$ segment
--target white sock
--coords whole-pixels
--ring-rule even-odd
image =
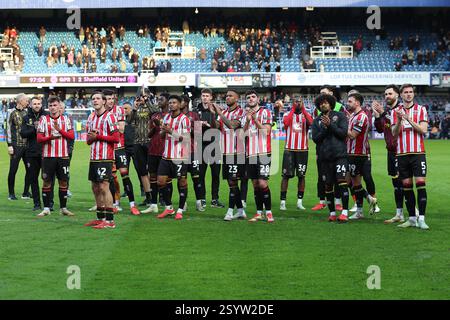
[[[298,204],[302,205],[302,199],[298,199],[297,202]]]
[[[268,214],[272,214],[271,210],[266,210],[265,214],[266,212],[266,216]]]
[[[243,214],[244,210],[243,208],[238,208],[237,210],[239,214]]]
[[[130,204],[130,208],[134,207],[135,206],[135,202],[133,201],[132,201],[128,204]]]
[[[348,210],[342,210],[342,214],[346,216],[348,216]]]
[[[286,200],[281,200],[280,202],[281,204],[285,204],[286,202]]]
[[[418,219],[420,223],[421,222],[425,222],[425,216],[423,215],[419,215]]]
[[[357,208],[356,212],[360,214],[362,214],[363,210],[363,208],[361,207],[357,207]]]
[[[330,212],[330,216],[336,216],[336,213],[334,212]]]
[[[415,216],[411,216],[410,215],[409,220],[414,223],[417,221],[417,217]]]
[[[233,213],[233,209],[232,208],[228,208],[227,213],[227,215],[232,215]]]
[[[118,207],[120,204],[120,202],[116,200],[114,203],[114,206]]]
[[[320,200],[319,203],[322,204],[326,204],[326,201],[324,200]]]
[[[44,207],[45,212],[46,211],[50,211],[50,208],[48,207]]]
[[[172,205],[168,205],[170,206],[166,206],[166,209],[170,210],[174,210],[173,209]]]
[[[177,211],[177,213],[182,214],[183,214],[183,209],[181,208],[180,207]]]
[[[262,214],[262,211],[261,210],[257,210],[257,214],[260,215]]]
[[[397,208],[396,211],[396,215],[400,217],[403,217],[403,208]]]
[[[340,198],[335,198],[335,205],[342,205],[342,203]]]

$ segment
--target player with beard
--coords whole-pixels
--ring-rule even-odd
[[[158,104],[160,111],[153,114],[150,119],[148,125],[149,131],[148,135],[150,139],[148,146],[148,167],[150,180],[151,194],[151,203],[149,207],[141,212],[143,213],[158,213],[158,203],[157,205],[158,193],[157,174],[159,165],[164,151],[164,140],[160,133],[161,131],[161,125],[164,118],[169,112],[168,102],[170,94],[166,93],[161,93],[158,98]],[[170,196],[172,195],[172,180],[169,178],[166,183]],[[164,203],[162,194],[160,192],[160,202]]]
[[[114,154],[115,144],[119,143],[120,137],[115,114],[106,110],[106,97],[101,91],[97,91],[91,97],[92,103],[94,110],[89,117],[86,124],[87,134],[87,143],[90,147],[89,179],[92,184],[92,190],[96,201],[97,211],[97,219],[86,223],[85,226],[91,226],[97,229],[112,228],[116,227],[114,220],[113,197],[110,190],[110,184],[114,159]]]
[[[114,206],[118,211],[121,211],[120,204],[120,186],[116,174],[117,170],[119,171],[122,179],[123,186],[129,200],[130,210],[131,214],[136,215],[141,214],[135,204],[134,192],[132,183],[129,177],[128,165],[129,166],[125,148],[125,138],[124,134],[125,124],[125,112],[122,106],[117,105],[117,97],[113,90],[104,90],[103,92],[106,98],[106,109],[114,114],[117,121],[117,125],[119,133],[119,142],[115,146],[114,155],[115,153],[115,160],[112,171],[113,180],[110,184],[111,192],[115,201]]]
[[[293,105],[289,113],[286,113],[283,119],[284,129],[286,132],[286,142],[283,157],[283,163],[281,188],[280,197],[280,210],[286,210],[286,199],[289,179],[294,177],[295,172],[298,177],[297,209],[305,210],[302,203],[305,186],[305,177],[307,169],[308,157],[308,132],[313,120],[310,114],[306,110],[302,98],[299,98]]]
[[[243,131],[238,129],[241,127],[241,120],[244,115],[244,110],[238,105],[239,95],[235,90],[228,90],[226,97],[226,103],[228,108],[222,112],[221,108],[214,104],[214,109],[220,119],[216,123],[216,127],[220,128],[221,132],[221,147],[223,155],[222,169],[223,179],[227,180],[229,187],[229,203],[228,210],[224,218],[225,221],[230,221],[234,219],[245,219],[246,215],[243,206],[238,183],[244,173],[245,161],[245,148]],[[236,215],[233,215],[235,205],[237,209]]]
[[[259,98],[255,90],[250,90],[245,93],[246,100],[249,110],[242,120],[241,124],[248,139],[246,148],[247,166],[247,172],[248,178],[252,180],[254,191],[255,201],[257,212],[248,222],[263,221],[263,207],[266,210],[265,215],[269,223],[274,222],[273,214],[271,210],[271,194],[268,182],[270,174],[271,158],[271,139],[272,115],[270,111],[264,108],[259,105]]]
[[[378,200],[367,193],[362,186],[362,177],[371,174],[364,171],[370,169],[371,166],[366,165],[369,160],[370,162],[370,148],[368,136],[369,134],[369,118],[362,108],[363,102],[364,100],[361,94],[355,92],[348,96],[348,111],[352,114],[349,118],[349,124],[347,138],[347,149],[352,188],[356,198],[356,213],[350,217],[351,220],[355,220],[364,218],[362,210],[364,197],[368,196],[369,206],[369,213],[372,214],[375,212],[375,207]]]
[[[172,202],[171,196],[167,187],[167,181],[174,178],[178,178],[179,202],[179,207],[175,216],[175,220],[181,220],[183,217],[183,213],[188,193],[187,182],[187,164],[190,159],[190,132],[191,126],[189,118],[185,114],[181,113],[181,108],[182,100],[180,96],[174,95],[169,96],[169,107],[170,113],[165,115],[162,122],[160,134],[164,139],[164,151],[158,169],[158,186],[163,194],[166,207],[164,211],[156,217],[161,219],[167,216],[172,216],[175,212],[172,206]]]
[[[410,84],[403,84],[400,89],[400,93],[403,101],[403,105],[393,110],[392,115],[392,130],[394,139],[397,139],[397,154],[399,173],[400,178],[402,182],[406,206],[409,214],[409,220],[397,226],[404,228],[413,227],[417,227],[424,230],[430,229],[425,222],[425,214],[427,202],[426,181],[427,166],[424,142],[424,136],[428,130],[428,115],[425,107],[414,102],[414,87]],[[416,200],[413,188],[413,177],[417,191],[417,199],[419,214],[419,218],[416,217],[415,208]]]
[[[189,111],[190,98],[186,95],[182,95],[183,102],[182,100],[181,112],[186,115],[189,119],[191,124],[191,157],[190,162],[188,166],[188,171],[191,175],[191,177],[193,184],[194,190],[196,197],[196,210],[201,212],[206,211],[201,201],[202,197],[202,186],[200,180],[200,160],[195,157],[195,152],[197,149],[197,143],[196,139],[202,139],[202,125],[198,113],[193,111]]]
[[[387,86],[384,91],[386,107],[385,109],[378,101],[373,101],[372,107],[375,118],[374,124],[378,133],[383,133],[386,144],[387,154],[387,165],[388,175],[391,176],[393,187],[394,185],[394,195],[396,206],[396,213],[394,217],[385,221],[387,224],[399,222],[404,222],[403,205],[403,188],[402,183],[399,177],[398,166],[398,162],[396,154],[397,150],[397,140],[393,138],[392,127],[392,112],[400,106],[399,99],[400,91],[398,87],[392,84]]]
[[[134,126],[135,138],[133,157],[133,163],[142,183],[145,194],[145,200],[142,205],[146,206],[151,205],[151,192],[150,181],[148,173],[148,144],[151,140],[148,136],[148,124],[153,114],[159,111],[159,107],[153,102],[154,96],[147,87],[139,90],[135,100],[132,114],[130,118],[130,124]]]
[[[42,99],[39,97],[33,97],[31,100],[31,106],[28,110],[28,112],[23,119],[22,128],[20,132],[21,136],[27,139],[27,148],[25,153],[27,165],[27,169],[29,173],[31,188],[34,204],[33,211],[41,210],[41,204],[39,186],[39,174],[42,164],[42,146],[37,141],[37,130],[40,117],[49,114],[42,107]]]

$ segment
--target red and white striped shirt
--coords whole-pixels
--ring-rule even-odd
[[[88,118],[86,127],[88,133],[93,131],[100,135],[105,136],[111,136],[114,132],[118,131],[117,120],[115,116],[112,112],[106,111],[102,114],[99,117],[95,111],[90,114]],[[90,156],[90,160],[98,161],[105,160],[114,160],[114,147],[115,143],[105,141],[97,140],[91,144]]]
[[[370,147],[368,138],[369,130],[369,119],[367,115],[364,111],[365,110],[361,110],[357,113],[352,114],[349,120],[349,131],[353,130],[359,133],[357,137],[354,139],[347,138],[347,153],[350,155],[366,155],[370,154]]]
[[[412,127],[410,123],[403,119],[401,126],[399,135],[397,139],[397,154],[421,153],[425,153],[424,140],[423,135],[418,132]],[[420,124],[420,122],[428,122],[428,115],[425,107],[417,104],[414,104],[411,108],[406,108],[403,106],[399,106],[396,110],[403,110],[407,117],[411,118],[414,123]],[[397,114],[392,110],[392,125],[397,124],[398,120]]]
[[[56,122],[61,130],[67,132],[73,130],[73,128],[69,117],[62,115],[56,118],[53,118],[49,115],[45,115],[40,118],[38,128],[38,133],[42,134],[46,137],[55,136],[59,136],[59,138],[50,140],[42,144],[42,158],[55,157],[68,157],[68,140],[61,135],[54,127],[54,123]]]
[[[236,130],[227,127],[220,117],[219,121],[221,132],[222,139],[221,140],[221,147],[223,155],[233,154],[237,154],[244,153],[245,151],[244,143],[243,139],[238,139],[238,135]],[[234,121],[236,120],[241,121],[244,114],[244,110],[239,106],[232,111],[227,110],[223,111],[223,115],[230,121]]]
[[[183,160],[188,159],[190,155],[190,135],[187,135],[189,138],[188,140],[184,139],[180,142],[179,138],[174,138],[171,134],[166,134],[164,142],[164,151],[162,157],[168,160]],[[190,133],[191,128],[191,124],[189,118],[185,114],[181,113],[178,116],[174,117],[170,114],[165,115],[163,119],[163,124],[169,126],[172,130],[180,135]]]
[[[115,115],[117,122],[124,121],[125,121],[125,112],[123,107],[121,106],[114,105],[114,106],[110,111]],[[119,132],[119,144],[118,142],[115,146],[115,150],[116,149],[124,148],[125,144],[124,137],[124,133]]]
[[[298,151],[299,150],[308,151],[308,127],[307,123],[306,118],[303,113],[292,113],[292,121],[290,125],[286,129],[286,140],[285,149],[288,150]],[[283,116],[286,118],[290,115],[287,113]]]
[[[271,154],[271,129],[267,130],[265,129],[258,129],[253,119],[251,119],[248,126],[248,130],[246,134],[248,138],[246,154],[247,157],[267,154]],[[257,120],[259,121],[261,125],[265,125],[269,124],[271,127],[273,121],[271,111],[260,106],[255,115]],[[245,113],[243,117],[241,123],[242,127],[245,127],[246,119]]]

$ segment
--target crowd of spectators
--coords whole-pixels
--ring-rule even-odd
[[[0,72],[7,71],[21,71],[23,67],[24,63],[24,56],[19,45],[17,41],[19,34],[19,32],[15,26],[7,26],[4,30],[1,36],[0,43],[0,48],[11,49],[6,51],[12,51],[12,56],[8,54],[0,54]]]
[[[226,28],[216,28],[214,25],[205,27],[203,34],[206,36],[214,36],[223,34],[228,44],[232,46],[232,51],[228,53],[224,42],[214,50],[211,62],[211,72],[238,72],[263,71],[268,72],[272,71],[281,72],[281,60],[282,52],[286,51],[287,55],[292,57],[295,39],[298,32],[297,26],[293,23],[286,25],[280,23],[276,25],[267,24],[265,28],[252,28],[241,25],[231,25]],[[205,61],[207,58],[205,49],[201,48],[199,52],[199,59]],[[256,69],[252,71],[252,63],[256,63]]]
[[[401,36],[396,37],[390,40],[389,45],[389,50],[393,51],[402,50],[400,61],[397,61],[394,66],[396,71],[402,71],[403,66],[416,64],[419,65],[436,65],[439,53],[447,56],[450,51],[450,31],[444,31],[444,29],[440,29],[438,36],[438,42],[436,48],[431,50],[422,48],[420,36],[416,34],[416,36],[410,35],[407,40],[406,49],[404,46],[404,42]]]

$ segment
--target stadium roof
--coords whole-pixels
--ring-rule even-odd
[[[216,7],[241,8],[245,7],[250,8],[268,8],[329,7],[367,7],[373,5],[384,7],[450,7],[450,0],[410,0],[406,3],[402,0],[224,0],[136,0],[125,2],[122,0],[110,0],[106,1],[102,0],[28,0],[12,1],[0,0],[0,8],[5,9],[65,9],[71,7],[86,8],[122,8],[126,7],[133,8],[160,8],[183,7],[187,8],[204,7]]]

